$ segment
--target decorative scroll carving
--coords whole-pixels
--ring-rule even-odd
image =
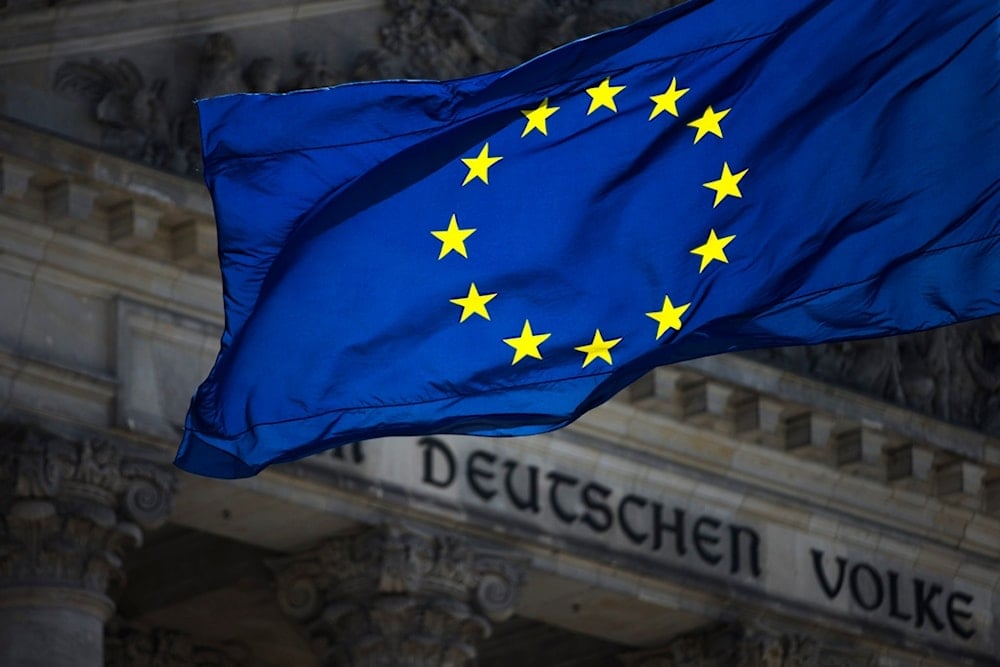
[[[795,633],[779,633],[761,630],[751,630],[744,636],[740,649],[740,667],[863,667],[876,665],[877,657],[871,652],[856,646],[837,646],[806,635]]]
[[[633,653],[620,657],[620,662],[627,667],[679,667],[693,665],[704,667],[863,667],[876,664],[876,656],[869,651],[853,646],[840,647],[806,635],[759,629],[749,629],[733,624],[725,624],[681,636],[673,640],[663,648]]]
[[[450,0],[387,0],[386,5],[394,16],[380,31],[381,47],[361,55],[353,71],[354,79],[408,78],[450,79],[509,67],[570,40],[628,23],[678,3],[674,0],[637,2],[626,0]]]
[[[529,0],[385,0],[393,18],[379,31],[380,47],[360,55],[354,63],[329,64],[324,53],[302,52],[294,57],[295,72],[282,72],[275,58],[266,55],[243,61],[229,35],[217,32],[206,37],[199,57],[197,72],[185,78],[192,83],[185,95],[186,100],[237,92],[275,92],[332,85],[349,80],[404,78],[448,79],[508,67],[569,40],[629,22],[679,2],[675,0]],[[161,78],[148,83],[136,66],[125,58],[110,63],[94,59],[86,62],[68,61],[56,70],[54,89],[81,97],[91,103],[92,119],[102,128],[102,148],[159,168],[195,175],[201,168],[200,137],[194,106],[171,112],[164,99],[167,81]]]
[[[105,633],[105,667],[134,667],[138,665],[147,665],[159,667],[238,667],[246,662],[248,650],[243,646],[234,642],[218,646],[199,640],[181,632],[160,628],[146,628],[139,625],[115,622],[107,627]]]
[[[0,430],[0,587],[62,587],[80,589],[101,595],[120,578],[122,552],[141,543],[143,529],[160,525],[170,512],[175,480],[172,473],[151,463],[126,460],[112,444],[98,440],[74,442],[24,426],[1,425]]]
[[[187,174],[199,174],[201,167],[200,135],[197,114],[193,104],[176,113],[168,109],[164,96],[167,84],[166,79],[157,79],[147,85],[143,75],[131,61],[123,58],[112,63],[94,59],[86,62],[70,61],[62,64],[56,71],[53,85],[57,91],[81,97],[91,103],[92,119],[102,128],[101,148],[156,167]],[[244,68],[232,38],[223,32],[206,36],[198,61],[198,67],[188,98],[201,98],[237,92],[269,92],[331,85],[344,81],[327,65],[324,55],[307,52],[297,54],[295,61],[296,71],[284,78],[274,59],[267,57],[252,59]]]
[[[953,423],[970,426],[991,434],[1000,435],[1000,318],[996,317],[904,336],[803,347],[783,348],[750,353],[752,357],[827,381],[843,385]]]
[[[72,93],[90,102],[93,118],[102,128],[102,148],[154,166],[182,171],[182,166],[176,162],[176,135],[164,101],[166,79],[157,79],[147,85],[143,75],[133,63],[125,58],[109,63],[93,59],[88,62],[66,62],[56,71],[54,85],[57,91]]]
[[[434,535],[389,525],[347,538],[333,539],[308,552],[272,563],[276,573],[279,605],[285,613],[304,624],[326,664],[349,664],[354,666],[411,665],[470,665],[476,657],[475,641],[491,634],[491,622],[506,620],[513,612],[524,573],[524,564],[472,546],[460,538]]]
[[[735,667],[739,665],[740,645],[743,635],[742,628],[734,625],[722,625],[677,637],[661,648],[631,653],[619,657],[619,661],[626,667],[678,667],[692,665],[699,665],[703,667]]]

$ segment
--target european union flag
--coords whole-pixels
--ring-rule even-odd
[[[509,70],[451,82],[397,81],[356,84],[283,95],[235,95],[199,101],[207,182],[215,200],[227,321],[217,363],[194,397],[176,464],[192,472],[221,477],[250,476],[266,466],[365,438],[426,433],[532,434],[564,426],[658,365],[733,350],[898,334],[1000,313],[1000,67],[996,0],[717,0],[693,1],[647,20],[570,44]]]

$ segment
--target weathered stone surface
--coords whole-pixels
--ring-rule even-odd
[[[102,627],[114,607],[108,595],[109,588],[121,583],[123,552],[142,543],[142,529],[161,524],[170,511],[175,481],[173,473],[148,462],[125,459],[114,445],[100,440],[73,441],[21,425],[0,424],[0,664],[97,667],[102,661]]]
[[[841,384],[877,397],[944,420],[973,427],[994,435],[1000,435],[1000,318],[995,317],[910,335],[867,341],[854,341],[813,346],[767,350],[750,353],[752,357],[827,381]]]
[[[736,624],[723,624],[678,637],[663,648],[626,654],[619,659],[625,667],[686,667],[692,665],[703,667],[861,667],[876,664],[877,656],[868,649],[830,641],[825,642],[819,638],[793,632],[783,632],[743,626]]]
[[[478,549],[462,538],[436,535],[398,526],[383,526],[355,536],[330,540],[303,554],[275,562],[279,606],[287,614],[304,624],[325,664],[379,667],[400,664],[434,666],[453,666],[474,664],[476,654],[475,642],[490,634],[491,623],[506,620],[514,611],[525,564],[488,550]]]
[[[244,647],[233,643],[222,646],[203,641],[181,632],[163,628],[152,628],[116,620],[110,624],[105,633],[105,667],[136,667],[142,665],[161,667],[238,667],[247,663],[247,653]]]

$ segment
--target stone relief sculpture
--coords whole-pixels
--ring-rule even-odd
[[[679,3],[675,0],[637,2],[622,0],[387,0],[386,5],[393,14],[393,19],[380,30],[381,47],[361,55],[353,70],[353,78],[360,80],[380,78],[418,78],[445,79],[466,76],[509,67],[570,40],[628,23]]]
[[[116,618],[105,630],[105,667],[133,667],[137,665],[146,665],[160,667],[237,667],[247,663],[249,652],[244,646],[230,642],[220,646],[208,645],[180,632],[163,628],[149,628],[136,624],[132,624]]]
[[[353,63],[344,63],[345,76],[329,64],[324,53],[304,52],[294,55],[294,72],[283,72],[275,59],[267,55],[242,60],[230,35],[215,32],[205,38],[186,100],[237,92],[276,92],[332,85],[350,80],[389,78],[455,78],[508,67],[571,39],[629,22],[674,4],[678,1],[595,0],[385,0],[393,18],[379,30],[379,48],[360,54]],[[125,58],[110,62],[94,60],[64,62],[55,73],[54,86],[57,91],[82,97],[91,104],[92,120],[102,128],[102,148],[146,164],[191,176],[201,172],[200,142],[196,111],[191,104],[180,110],[170,110],[165,101],[166,79],[157,79],[148,84],[136,65]]]
[[[679,636],[662,648],[637,652],[622,656],[621,661],[625,667],[679,667],[689,665],[704,667],[864,667],[876,664],[878,658],[864,647],[826,643],[814,637],[764,628],[754,621],[748,624],[727,623]]]
[[[752,352],[750,357],[780,365],[790,370],[849,387],[950,422],[974,427],[991,434],[1000,434],[1000,318],[990,318],[905,336]]]
[[[70,61],[62,64],[55,73],[54,87],[57,91],[82,97],[91,104],[92,120],[101,127],[101,148],[156,167],[184,174],[197,175],[201,168],[200,135],[196,108],[191,104],[176,112],[169,110],[164,97],[167,81],[159,78],[148,85],[135,63],[125,59],[109,62],[92,59],[86,62]],[[197,71],[188,98],[194,99],[238,92],[277,92],[285,90],[332,85],[344,80],[326,64],[324,55],[306,52],[298,54],[295,60],[296,71],[289,76],[287,85],[282,83],[282,71],[271,57],[256,57],[243,67],[232,37],[224,33],[213,33],[206,38],[199,56]]]
[[[66,62],[56,71],[54,86],[57,91],[75,93],[90,102],[93,118],[102,128],[102,146],[111,151],[159,167],[169,167],[172,149],[171,123],[163,99],[166,81],[158,79],[147,85],[142,74],[134,64],[125,58],[112,62],[102,62],[95,59],[88,62]]]

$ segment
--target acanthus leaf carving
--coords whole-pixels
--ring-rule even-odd
[[[455,536],[442,536],[395,524],[371,529],[357,535],[332,539],[305,553],[270,562],[276,578],[279,604],[285,613],[304,624],[318,652],[328,664],[379,665],[397,664],[401,654],[413,665],[469,665],[475,655],[475,641],[491,634],[491,621],[501,621],[514,613],[526,563],[479,547]]]
[[[153,465],[126,460],[114,445],[102,440],[86,439],[76,442],[23,425],[4,424],[0,429],[0,517],[0,587],[32,585],[77,588],[103,595],[109,584],[120,581],[123,552],[142,543],[142,528],[150,528],[166,518],[175,484],[173,473],[165,470],[146,476],[158,480],[158,497],[166,499],[144,514],[130,510],[127,498],[138,477],[134,470]]]
[[[240,92],[277,92],[333,85],[347,81],[393,78],[451,79],[510,67],[551,48],[576,38],[633,21],[679,2],[675,0],[637,2],[628,0],[531,0],[527,2],[508,0],[385,0],[391,19],[378,30],[378,46],[355,57],[353,62],[330,64],[324,52],[298,51],[292,59],[295,71],[282,73],[277,54],[258,55],[244,62],[231,36],[218,32],[207,35],[200,51],[196,73],[188,76],[189,87],[176,83],[186,100]],[[165,97],[166,78],[148,79],[130,59],[120,58],[113,60],[65,61],[57,70],[53,81],[56,91],[80,97],[89,103],[93,121],[101,127],[103,149],[153,166],[194,176],[201,171],[200,135],[196,110],[191,103],[178,110],[170,109]]]

